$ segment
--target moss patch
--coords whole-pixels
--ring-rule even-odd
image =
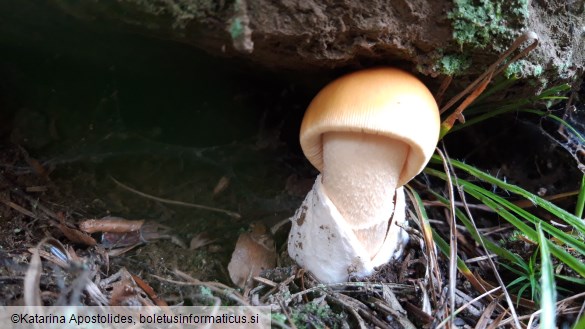
[[[474,48],[484,48],[490,44],[497,50],[501,50],[502,47],[501,42],[511,40],[513,35],[524,25],[528,17],[528,0],[514,0],[510,1],[498,0],[493,1],[489,0],[454,0],[454,9],[448,14],[448,18],[452,20],[453,30],[453,37],[460,46],[470,46]]]
[[[345,315],[341,313],[339,314],[335,313],[326,303],[320,303],[310,302],[292,310],[291,318],[297,328],[314,328],[312,327],[321,328],[341,328]]]
[[[448,75],[456,75],[468,69],[471,65],[471,58],[467,56],[460,54],[449,54],[443,56],[437,63],[435,66],[435,70],[443,74]]]
[[[540,65],[536,65],[526,60],[519,60],[519,61],[512,63],[508,66],[504,72],[504,74],[507,78],[516,77],[521,77],[528,76],[539,77],[543,72],[543,67]]]

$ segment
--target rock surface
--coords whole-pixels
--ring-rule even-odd
[[[540,47],[528,58],[513,66],[507,73],[541,78],[548,80],[565,80],[580,74],[584,65],[585,43],[585,1],[538,1],[516,0],[510,1],[438,0],[359,0],[326,1],[308,0],[240,0],[230,1],[192,0],[135,0],[79,2],[72,0],[54,0],[52,4],[79,18],[96,24],[113,23],[118,27],[191,44],[213,54],[225,56],[239,56],[272,68],[296,70],[317,70],[344,67],[357,67],[391,63],[433,76],[442,74],[475,75],[496,59],[522,31],[535,31],[540,37]]]

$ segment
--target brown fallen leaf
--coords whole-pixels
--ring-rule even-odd
[[[145,281],[141,278],[136,275],[132,274],[132,278],[133,278],[137,286],[143,290],[145,292],[146,292],[149,297],[154,303],[155,305],[160,306],[168,306],[168,304],[164,300],[159,297],[158,296],[152,287]]]
[[[250,231],[240,234],[230,261],[228,266],[228,270],[231,280],[238,286],[243,288],[252,282],[251,278],[259,275],[262,270],[273,268],[276,266],[276,252],[273,239],[263,224],[253,223]]]
[[[146,292],[138,285],[133,276],[133,275],[124,268],[121,268],[118,272],[100,282],[100,288],[104,291],[108,292],[109,302],[109,306],[155,306],[155,305]]]
[[[86,233],[81,231],[74,227],[70,227],[65,220],[65,215],[61,213],[57,213],[56,215],[58,218],[59,222],[55,222],[54,224],[63,234],[68,240],[74,243],[79,244],[90,246],[95,246],[97,243],[95,239]]]
[[[65,224],[61,223],[55,223],[58,228],[65,236],[68,240],[74,243],[81,244],[89,246],[94,246],[97,244],[96,240],[87,234],[79,230],[69,227]]]

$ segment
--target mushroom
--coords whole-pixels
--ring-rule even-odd
[[[288,244],[289,255],[323,282],[345,282],[350,274],[359,277],[371,274],[374,268],[400,256],[409,236],[401,226],[405,225],[405,199],[402,186],[423,170],[433,153],[438,140],[440,125],[439,111],[434,97],[421,81],[410,74],[394,68],[373,68],[352,73],[335,80],[318,93],[307,109],[301,126],[300,141],[305,156],[320,173],[303,203],[292,218],[292,226]]]

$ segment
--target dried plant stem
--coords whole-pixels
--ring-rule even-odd
[[[127,190],[143,197],[163,203],[194,208],[215,212],[223,213],[233,218],[238,219],[242,218],[240,214],[232,211],[203,205],[173,200],[158,197],[139,191],[128,186],[120,182],[114,178],[110,176],[111,180],[119,186],[126,190]]]

